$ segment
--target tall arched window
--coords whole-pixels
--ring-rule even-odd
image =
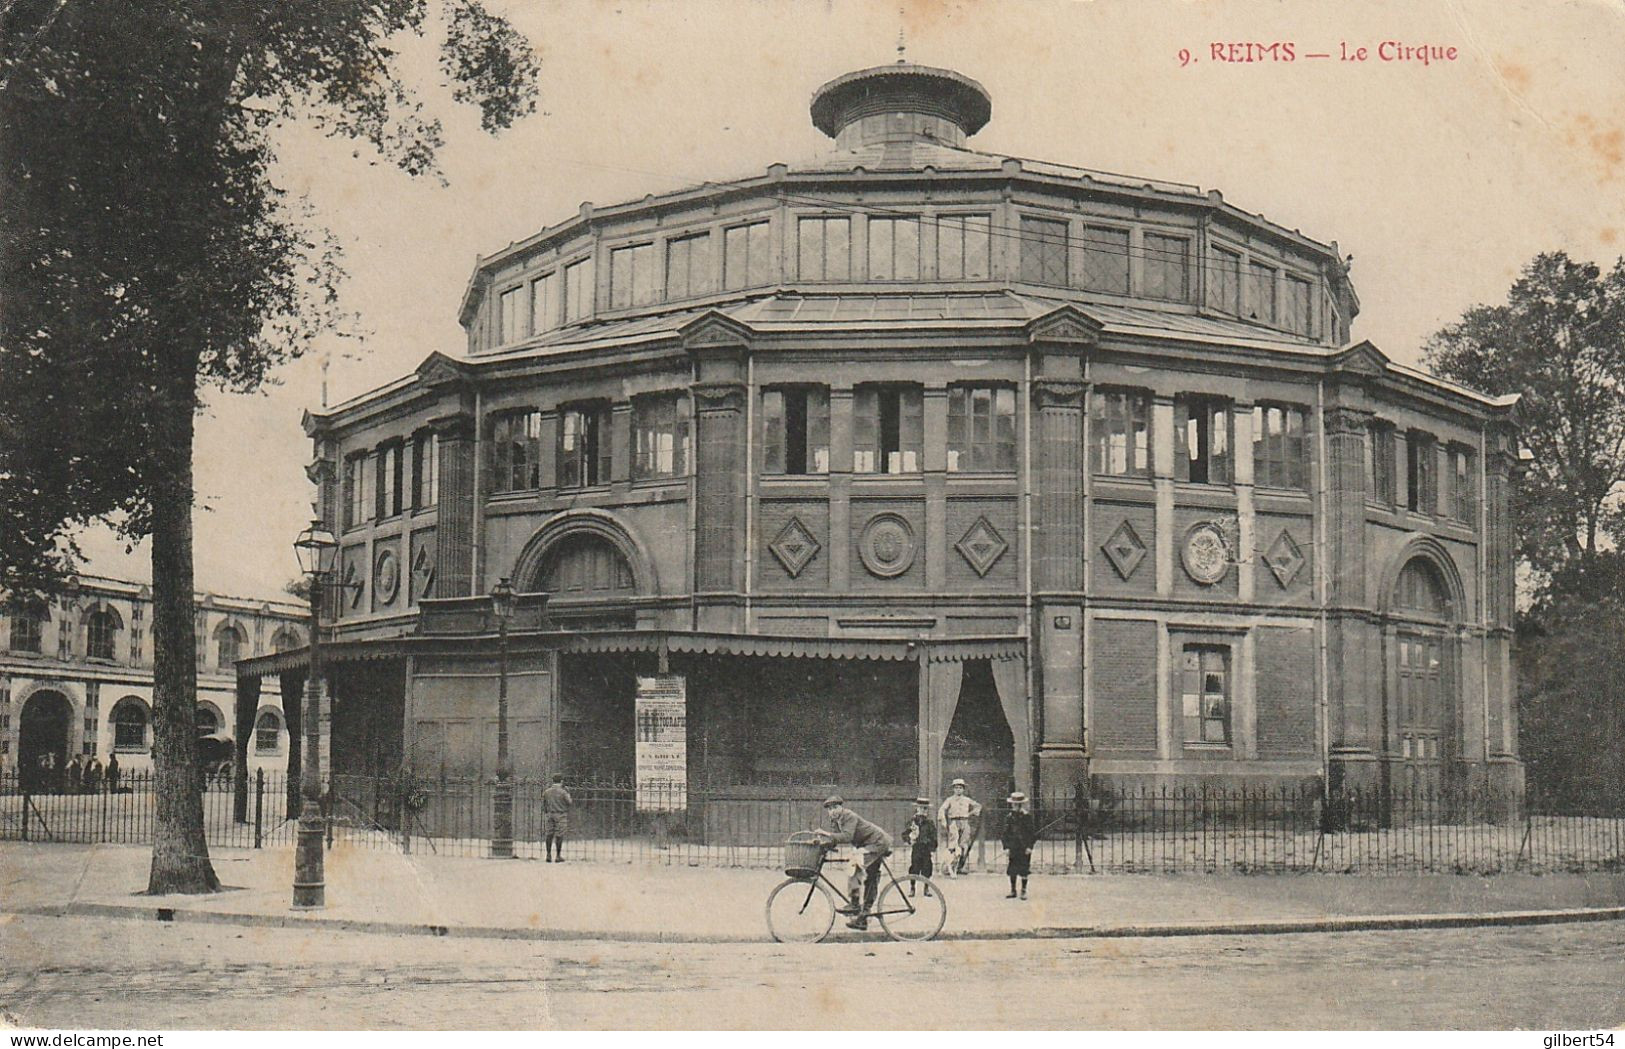
[[[220,714],[210,705],[200,704],[195,711],[195,725],[198,736],[209,736],[218,732],[221,724]]]
[[[280,751],[280,738],[282,730],[282,720],[275,710],[265,710],[260,713],[255,724],[255,753],[267,754]]]
[[[114,750],[121,752],[146,752],[149,746],[148,731],[150,719],[146,703],[138,697],[126,696],[115,705],[111,717],[114,728]]]
[[[88,658],[112,661],[116,659],[117,643],[122,624],[116,612],[106,607],[99,607],[89,612],[85,620],[87,641],[86,654]]]
[[[299,649],[305,644],[298,632],[291,627],[285,626],[277,630],[272,639],[272,651],[278,653]]]
[[[246,638],[240,629],[230,624],[220,628],[217,635],[217,665],[222,669],[231,669],[241,657]]]
[[[614,545],[600,536],[584,532],[564,537],[548,552],[542,568],[540,589],[561,597],[599,597],[628,596],[635,593],[635,579],[630,565]]]
[[[1418,556],[1405,563],[1396,581],[1390,606],[1400,619],[1392,643],[1393,671],[1397,689],[1392,713],[1397,719],[1397,740],[1400,756],[1409,770],[1407,788],[1428,791],[1440,789],[1453,753],[1456,712],[1455,648],[1449,631],[1443,627],[1454,617],[1451,591],[1437,564],[1429,558]]]

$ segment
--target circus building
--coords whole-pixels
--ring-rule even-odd
[[[680,774],[712,791],[753,796],[837,784],[848,797],[910,797],[963,775],[977,794],[1062,789],[1084,775],[1115,785],[1521,784],[1509,658],[1514,588],[1507,498],[1516,449],[1512,405],[1403,367],[1349,333],[1360,304],[1338,249],[1231,205],[1215,190],[976,151],[967,142],[993,115],[989,92],[960,73],[901,62],[837,77],[814,93],[810,116],[834,147],[812,161],[572,214],[478,261],[461,306],[467,344],[370,393],[307,415],[322,515],[340,544],[328,663],[333,771],[440,770],[487,776],[496,757],[499,632],[489,595],[505,579],[519,595],[503,641],[515,775],[633,778],[647,683],[678,681]],[[239,663],[240,689],[298,691],[302,649]]]

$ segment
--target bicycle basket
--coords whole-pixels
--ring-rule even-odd
[[[812,878],[816,876],[821,865],[824,849],[812,833],[798,832],[791,835],[784,844],[784,869],[787,876],[794,878]]]

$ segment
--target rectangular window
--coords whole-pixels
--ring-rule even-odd
[[[558,484],[561,488],[586,487],[611,483],[611,412],[608,404],[570,406],[561,412],[558,448]]]
[[[526,290],[523,286],[517,286],[501,293],[499,300],[501,343],[505,345],[516,342],[525,336],[528,330]]]
[[[1297,406],[1260,404],[1253,408],[1253,437],[1254,478],[1257,485],[1308,490],[1309,458],[1307,431],[1307,409]]]
[[[610,254],[610,305],[613,310],[649,304],[655,301],[654,274],[654,244],[643,244],[613,249]]]
[[[412,506],[416,510],[422,510],[436,506],[438,501],[438,435],[432,432],[421,432],[414,437],[413,472],[412,486],[413,490]]]
[[[1080,285],[1084,290],[1121,295],[1129,294],[1130,254],[1130,236],[1127,230],[1102,227],[1085,227],[1083,234]]]
[[[363,452],[346,458],[343,482],[344,527],[348,529],[361,525],[370,519],[371,505],[368,498],[367,473],[366,469],[367,455]]]
[[[1186,238],[1150,233],[1144,235],[1143,264],[1146,297],[1178,301],[1188,301],[1190,293],[1189,270],[1189,242]]]
[[[798,221],[798,274],[802,281],[845,281],[850,279],[851,258],[850,223],[848,218],[805,217]]]
[[[1280,325],[1288,331],[1308,337],[1312,337],[1311,297],[1311,282],[1288,274],[1285,280]]]
[[[937,221],[938,244],[937,248],[938,278],[944,280],[986,280],[990,273],[990,218],[986,215],[938,216]]]
[[[1257,261],[1251,261],[1248,270],[1248,289],[1249,317],[1258,322],[1273,325],[1277,323],[1277,269]]]
[[[1067,285],[1068,227],[1066,223],[1023,217],[1020,226],[1021,252],[1021,278],[1022,282],[1060,286]]]
[[[1175,480],[1213,484],[1229,484],[1233,481],[1232,460],[1232,414],[1229,400],[1200,396],[1182,396],[1175,400]]]
[[[826,474],[829,470],[829,396],[827,386],[799,386],[764,390],[763,396],[764,434],[764,473],[794,475]]]
[[[1395,465],[1396,457],[1395,434],[1393,426],[1380,422],[1373,422],[1368,429],[1368,480],[1370,499],[1385,506],[1394,506],[1397,502]]]
[[[9,649],[15,652],[38,653],[42,652],[42,640],[41,617],[37,612],[21,608],[14,608],[9,611],[10,621],[10,630]]]
[[[895,474],[920,472],[923,447],[923,391],[919,385],[865,385],[857,387],[854,394],[854,472]]]
[[[539,489],[540,485],[539,459],[541,413],[533,408],[499,413],[493,417],[488,438],[491,494]]]
[[[1014,472],[1016,465],[1016,445],[1015,392],[1011,387],[953,386],[949,393],[947,469],[951,472]]]
[[[871,218],[867,224],[868,240],[869,280],[918,280],[920,275],[919,236],[919,220],[914,218]]]
[[[374,459],[376,472],[375,497],[375,517],[380,520],[398,515],[402,507],[402,442],[395,441],[380,447]]]
[[[1431,436],[1419,431],[1410,431],[1407,437],[1407,508],[1412,511],[1430,514],[1437,513],[1437,475],[1435,443]]]
[[[1241,254],[1215,247],[1211,304],[1217,309],[1227,313],[1239,316],[1241,312],[1240,292],[1241,288]]]
[[[1472,451],[1458,446],[1451,449],[1450,460],[1452,471],[1451,491],[1452,515],[1457,521],[1473,522],[1476,512],[1476,478],[1474,472],[1474,456]]]
[[[756,287],[772,283],[773,274],[768,221],[729,228],[724,234],[724,290],[737,290],[749,287]]]
[[[536,334],[555,328],[559,323],[559,277],[557,273],[550,273],[530,281],[530,333]]]
[[[594,267],[592,257],[586,257],[571,264],[564,269],[564,319],[567,324],[590,317],[593,311],[594,290]]]
[[[678,477],[686,474],[689,455],[689,423],[687,398],[679,394],[656,394],[637,398],[633,400],[634,478]]]
[[[670,300],[710,294],[715,291],[711,238],[707,232],[668,241],[667,247],[667,267],[666,298]]]
[[[1094,391],[1091,408],[1091,468],[1094,473],[1116,476],[1145,476],[1150,474],[1150,396],[1146,391],[1105,389]]]
[[[1180,688],[1182,709],[1183,737],[1186,745],[1230,745],[1230,723],[1232,684],[1229,670],[1230,654],[1228,646],[1206,645],[1184,645],[1182,653]]]

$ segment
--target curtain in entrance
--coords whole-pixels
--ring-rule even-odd
[[[1008,659],[990,659],[989,663],[999,700],[1013,737],[1014,774],[1018,789],[1030,793],[1032,788],[1031,777],[1032,750],[1027,693],[1026,667],[1024,660]]]
[[[921,662],[921,689],[919,722],[920,748],[919,768],[921,788],[926,796],[935,797],[942,788],[942,756],[945,742],[958,702],[963,680],[963,663],[956,661],[932,662]]]

